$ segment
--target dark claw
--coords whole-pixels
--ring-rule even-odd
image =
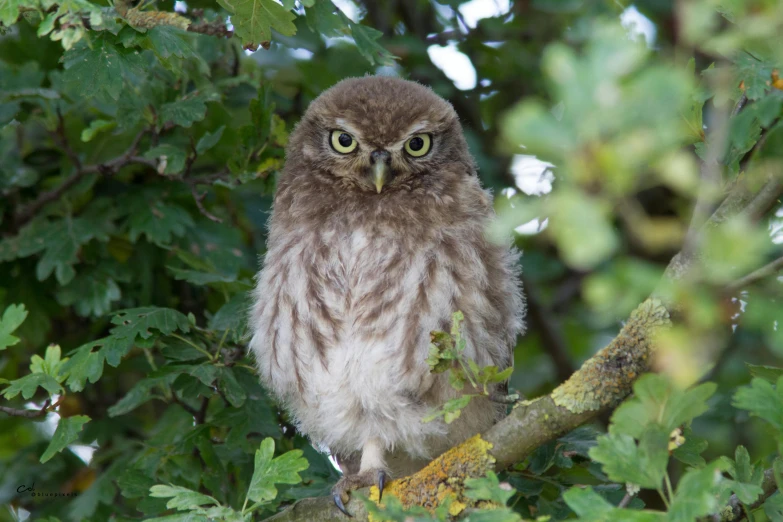
[[[385,471],[383,470],[379,470],[378,473],[377,480],[378,478],[379,499],[379,503],[381,502],[387,476]]]
[[[334,493],[333,498],[334,502],[336,506],[342,513],[351,518],[352,518],[352,516],[347,510],[345,507],[341,497],[340,493]]]

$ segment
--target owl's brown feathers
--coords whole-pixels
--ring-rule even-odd
[[[268,250],[258,281],[251,321],[253,336],[250,344],[262,379],[292,413],[299,429],[319,445],[366,470],[385,469],[406,473],[458,442],[490,426],[499,417],[497,407],[475,400],[451,426],[439,421],[423,423],[422,418],[456,394],[443,375],[432,375],[426,363],[430,330],[448,329],[453,311],[461,310],[465,316],[466,353],[480,365],[510,366],[516,337],[522,329],[523,302],[517,274],[517,253],[485,240],[484,231],[493,214],[490,195],[482,189],[455,112],[449,104],[422,85],[394,78],[368,77],[342,81],[313,102],[291,136],[270,222]],[[431,149],[421,157],[411,155],[425,150],[411,136],[431,136]],[[339,152],[348,141],[343,132],[357,142],[350,153]]]

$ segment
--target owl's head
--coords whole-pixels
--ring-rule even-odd
[[[344,80],[332,87],[313,101],[292,135],[288,150],[288,163],[295,161],[297,170],[316,170],[357,189],[378,194],[396,190],[439,185],[446,177],[457,178],[475,174],[475,164],[469,153],[457,116],[451,105],[423,85],[393,77],[371,76]]]

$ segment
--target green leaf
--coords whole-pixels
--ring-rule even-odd
[[[432,413],[423,419],[423,422],[429,422],[439,417],[443,416],[446,423],[449,424],[461,416],[461,409],[464,409],[476,395],[469,394],[465,394],[456,398],[446,401],[441,409]]]
[[[144,64],[138,52],[134,50],[127,50],[119,48],[106,37],[102,35],[94,39],[89,46],[83,42],[63,55],[62,59],[65,70],[63,78],[67,86],[83,99],[88,99],[96,96],[102,99],[108,98],[118,100],[126,80],[136,77],[145,77]]]
[[[183,487],[157,484],[150,488],[150,496],[157,498],[171,498],[166,505],[168,509],[176,509],[180,511],[189,510],[194,510],[206,504],[220,505],[220,503],[214,498]]]
[[[206,285],[220,283],[231,283],[236,281],[236,275],[230,275],[211,272],[203,272],[167,266],[166,268],[174,275],[175,279],[189,282],[198,285]]]
[[[513,372],[513,367],[510,367],[500,372],[497,366],[488,366],[482,368],[479,370],[477,379],[479,384],[501,383],[507,381],[510,376]]]
[[[778,491],[766,500],[763,506],[764,512],[771,522],[783,522],[783,494],[779,491]]]
[[[185,166],[187,155],[185,150],[176,146],[168,144],[162,144],[147,151],[144,155],[145,158],[158,160],[158,171],[163,174],[173,175],[182,172]],[[159,212],[163,212],[162,207],[167,206],[163,203],[159,201],[155,203],[159,208]]]
[[[24,399],[31,399],[39,386],[42,387],[51,395],[63,393],[63,389],[56,379],[45,373],[33,373],[10,382],[8,387],[1,392],[8,399],[13,398],[21,393]]]
[[[19,7],[27,5],[30,0],[0,0],[0,24],[4,25],[8,27],[15,23],[19,15]]]
[[[68,512],[70,520],[94,520],[93,515],[100,504],[111,505],[115,501],[116,489],[113,484],[111,476],[107,471],[99,475],[86,491],[79,494],[69,505]]]
[[[220,5],[232,13],[231,21],[234,26],[234,32],[241,40],[244,46],[255,46],[271,40],[271,29],[287,36],[293,36],[296,32],[296,26],[292,23],[296,16],[291,12],[273,0],[217,0]]]
[[[163,335],[169,335],[177,331],[186,333],[190,331],[190,323],[185,315],[175,309],[155,307],[142,307],[138,308],[121,310],[116,312],[111,322],[116,325],[111,331],[113,336],[133,339],[137,336],[146,339],[153,335],[152,329],[156,330]]]
[[[255,502],[266,503],[276,498],[277,492],[274,484],[299,484],[302,479],[298,473],[307,469],[309,465],[306,459],[302,458],[303,451],[299,450],[292,450],[273,459],[275,445],[273,439],[267,438],[262,441],[259,449],[255,452],[254,470],[246,497]]]
[[[189,128],[195,122],[203,120],[206,114],[207,109],[204,97],[198,96],[188,98],[165,104],[161,107],[159,117],[159,128],[169,122],[179,126]]]
[[[490,501],[505,506],[510,498],[514,496],[515,492],[512,487],[501,487],[500,482],[495,472],[489,471],[485,477],[475,478],[467,478],[465,481],[465,496],[473,500],[483,500]]]
[[[651,511],[644,511],[616,508],[589,486],[585,488],[574,487],[563,493],[563,501],[578,515],[578,519],[584,521],[638,522],[662,522],[667,521],[666,513]]]
[[[154,398],[152,392],[156,386],[162,385],[167,386],[171,384],[177,376],[176,372],[162,377],[149,378],[140,380],[127,392],[125,396],[107,410],[110,417],[116,417],[131,412],[139,406]]]
[[[106,356],[109,352],[124,354],[128,352],[133,345],[126,339],[120,339],[111,336],[84,344],[72,352],[69,360],[63,367],[63,371],[69,374],[66,384],[74,393],[83,390],[87,381],[94,383],[101,377]],[[92,350],[98,348],[97,352]]]
[[[722,479],[721,471],[728,469],[726,463],[720,460],[712,463],[701,469],[691,469],[684,474],[678,484],[669,509],[669,521],[674,522],[691,522],[701,517],[715,513],[725,505],[730,495],[725,491],[720,492]]]
[[[713,383],[705,383],[688,390],[677,389],[666,376],[655,374],[645,374],[634,385],[634,397],[628,400],[619,407],[612,416],[611,431],[625,434],[638,438],[648,426],[657,425],[667,434],[708,410],[707,401],[714,393],[717,386]]]
[[[306,22],[312,31],[325,37],[335,37],[344,36],[350,32],[348,25],[335,11],[335,7],[331,0],[322,0],[307,8],[305,12]]]
[[[122,495],[127,498],[133,498],[146,497],[150,489],[154,484],[154,480],[141,470],[135,469],[128,469],[117,479],[117,484],[120,488]]]
[[[761,485],[764,477],[764,473],[762,467],[756,467],[751,464],[749,455],[747,449],[741,445],[735,449],[735,462],[723,457],[727,463],[727,472],[732,476],[734,480],[724,480],[724,488],[734,492],[742,503],[749,504],[753,503],[763,491]]]
[[[163,59],[167,59],[173,56],[181,58],[187,58],[195,54],[188,40],[188,34],[180,29],[172,26],[161,25],[152,28],[147,31],[146,35],[150,42],[152,49],[159,58]]]
[[[443,505],[436,508],[434,516],[423,507],[414,505],[409,508],[404,508],[400,500],[392,494],[388,493],[384,495],[383,508],[370,499],[362,498],[362,500],[368,513],[372,516],[371,520],[382,520],[388,522],[435,522],[449,520],[447,508],[451,501],[448,497]],[[495,522],[493,521],[483,521],[486,522]]]
[[[518,514],[508,508],[504,508],[494,509],[491,508],[474,511],[468,517],[461,519],[465,522],[523,522],[523,518]],[[412,519],[416,521],[421,519]]]
[[[745,89],[745,93],[749,100],[756,100],[763,97],[767,91],[769,82],[774,66],[759,59],[753,55],[743,51],[739,51],[734,58],[734,65],[736,69],[736,73],[740,80],[744,82]]]
[[[234,374],[234,370],[229,367],[221,367],[218,377],[218,389],[223,393],[230,404],[235,407],[240,407],[245,402],[247,395],[244,389],[238,382]]]
[[[549,227],[566,263],[577,269],[589,269],[606,260],[618,247],[618,238],[609,220],[609,208],[603,201],[588,197],[574,190],[564,190],[554,194],[551,203],[553,209],[558,209],[552,215]],[[581,239],[588,236],[592,239],[588,242]]]
[[[89,126],[82,131],[81,136],[81,142],[90,142],[98,133],[112,129],[117,126],[117,122],[112,120],[95,119],[91,122]]]
[[[166,308],[146,307],[117,311],[111,322],[115,325],[108,337],[87,343],[74,350],[69,361],[63,365],[62,371],[70,374],[66,383],[74,392],[82,390],[87,380],[94,383],[99,379],[102,373],[104,361],[115,367],[119,365],[121,360],[130,350],[138,338],[149,339],[154,335],[152,329],[163,335],[169,335],[177,331],[188,333],[191,327],[187,316],[175,310]]]
[[[151,242],[161,246],[165,246],[170,244],[174,236],[179,237],[183,236],[186,230],[195,224],[187,210],[178,205],[158,200],[149,201],[144,199],[137,199],[130,203],[132,210],[128,220],[130,240],[134,242],[143,235]]]
[[[759,378],[752,379],[750,386],[742,387],[735,393],[733,401],[734,406],[749,411],[753,416],[757,416],[768,422],[777,430],[779,434],[783,434],[783,376],[777,379],[777,382],[775,386],[769,382]]]
[[[212,133],[208,132],[203,135],[199,140],[196,145],[196,151],[198,154],[202,154],[216,145],[220,140],[225,129],[225,124]]]
[[[783,375],[783,368],[770,366],[756,365],[746,363],[751,376],[760,378],[766,380],[767,382],[774,383]]]
[[[686,441],[672,452],[672,456],[681,462],[693,467],[703,467],[706,463],[701,455],[708,446],[708,442],[704,439],[695,436],[689,426],[684,431],[683,436]]]
[[[90,421],[89,416],[80,415],[76,416],[61,418],[54,433],[50,443],[40,459],[40,463],[45,463],[62,450],[77,439],[85,423]]]
[[[64,378],[62,375],[61,367],[68,359],[61,360],[61,349],[59,345],[49,345],[46,350],[44,359],[37,355],[32,355],[31,360],[30,369],[32,373],[44,373],[51,376],[60,383]]]
[[[121,291],[113,275],[107,271],[98,269],[81,272],[70,282],[57,290],[56,295],[57,301],[64,306],[73,306],[77,314],[82,317],[87,317],[91,316],[98,317],[108,314],[111,310],[112,304],[120,299]]]
[[[625,483],[629,482],[647,488],[656,489],[661,486],[668,462],[668,433],[659,429],[651,428],[642,433],[638,446],[632,437],[625,434],[613,433],[597,438],[598,445],[590,450],[589,454],[592,459],[602,464],[604,472],[615,482]]]
[[[231,299],[220,308],[210,320],[208,324],[209,329],[219,331],[230,330],[234,342],[238,342],[245,337],[247,329],[247,310],[249,309],[250,297],[249,292],[239,292],[231,297]]]
[[[6,308],[0,321],[0,350],[3,350],[18,343],[20,339],[12,334],[23,322],[26,318],[28,313],[23,304],[12,304]]]
[[[348,22],[352,35],[360,54],[372,64],[391,66],[395,63],[393,55],[376,41],[383,36],[382,32],[370,27],[360,24]]]
[[[563,494],[563,499],[566,503],[581,519],[608,520],[607,515],[615,508],[602,497],[593,491],[591,487],[585,488],[571,488]]]
[[[32,223],[22,230],[11,248],[17,257],[25,257],[36,253],[43,252],[36,266],[36,276],[40,282],[45,280],[54,272],[59,283],[64,286],[75,277],[74,265],[78,262],[78,254],[81,247],[93,239],[108,240],[108,233],[111,229],[113,210],[106,207],[102,202],[89,206],[88,211],[78,218],[69,217],[52,221],[44,220]],[[2,245],[0,245],[0,258],[2,258]]]

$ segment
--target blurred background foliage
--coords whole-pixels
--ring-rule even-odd
[[[655,365],[681,387],[709,378],[718,385],[706,412],[692,423],[693,436],[705,440],[707,461],[747,446],[751,460],[769,468],[781,438],[763,420],[731,405],[735,391],[752,379],[748,365],[781,366],[783,302],[775,264],[761,277],[742,278],[783,255],[783,207],[750,209],[719,228],[699,228],[732,186],[743,185],[751,192],[778,182],[783,171],[783,79],[783,4],[777,0],[639,0],[634,3],[596,0],[389,0],[365,2],[317,0],[190,1],[92,2],[85,0],[0,0],[0,312],[6,310],[0,329],[0,406],[42,414],[33,419],[0,412],[0,503],[10,506],[0,518],[57,516],[64,520],[135,519],[166,514],[166,499],[147,495],[151,485],[171,483],[208,493],[224,505],[239,508],[253,476],[253,453],[266,436],[276,440],[278,452],[300,448],[309,462],[300,485],[284,486],[253,515],[262,519],[293,499],[324,494],[339,476],[329,461],[302,439],[258,384],[244,350],[246,294],[264,251],[266,222],[289,133],[313,98],[342,78],[367,74],[397,75],[424,83],[452,103],[459,114],[485,185],[494,191],[499,218],[490,233],[498,237],[512,234],[523,258],[530,331],[519,341],[511,386],[529,398],[549,392],[616,334],[627,315],[655,289],[672,255],[698,244],[705,252],[698,275],[664,291],[679,303],[678,325],[661,338]],[[515,509],[526,516],[551,515],[555,520],[575,516],[561,495],[570,484],[599,484],[615,505],[624,495],[589,457],[599,425],[544,447],[509,476]],[[79,494],[74,497],[38,500],[16,494],[19,485],[34,483],[38,491]],[[686,465],[673,459],[668,468],[675,483]],[[652,507],[664,507],[654,493],[640,497]],[[254,5],[266,9],[260,18],[247,17]]]

